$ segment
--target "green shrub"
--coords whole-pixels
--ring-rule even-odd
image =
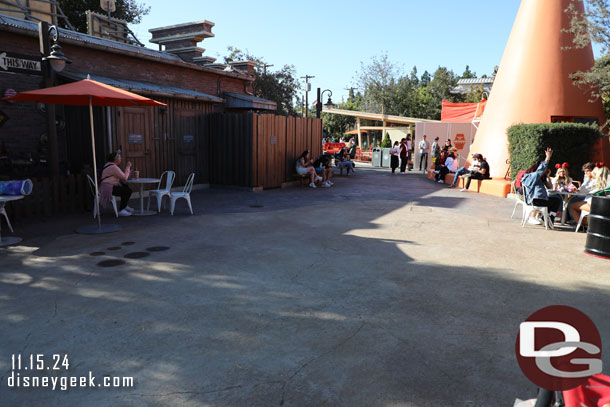
[[[392,143],[390,138],[389,133],[386,132],[385,136],[381,144],[381,148],[390,148],[392,147]]]
[[[555,171],[554,167],[556,163],[568,162],[570,176],[576,180],[581,180],[583,175],[581,169],[582,165],[591,159],[592,149],[598,138],[603,136],[597,125],[569,123],[542,123],[538,124],[519,124],[511,126],[508,130],[509,147],[511,171],[511,178],[515,179],[518,172],[527,169],[537,161],[544,159],[544,152],[547,147],[551,147],[554,151],[549,167],[554,175]]]

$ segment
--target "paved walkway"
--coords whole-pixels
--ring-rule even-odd
[[[86,216],[35,223],[27,220],[15,225],[24,245],[0,249],[0,298],[2,325],[0,347],[0,404],[14,406],[304,406],[476,406],[511,405],[516,397],[534,397],[535,389],[520,372],[513,353],[518,324],[535,310],[550,304],[569,304],[582,310],[595,321],[605,342],[610,343],[608,262],[582,254],[586,235],[533,227],[522,229],[517,220],[509,220],[513,202],[500,198],[450,190],[417,174],[391,176],[388,171],[359,167],[353,176],[339,178],[331,189],[286,188],[256,193],[225,188],[194,192],[195,216],[189,216],[182,205],[173,218],[166,214],[143,218],[121,218],[122,233],[84,237],[70,232],[90,219]],[[92,372],[98,382],[107,377],[134,376],[134,389],[77,388],[66,392],[43,389],[7,389],[11,353],[31,354],[69,354],[70,370],[50,373],[51,377],[80,376]],[[610,363],[607,351],[603,363]]]

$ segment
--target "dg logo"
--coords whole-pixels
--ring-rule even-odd
[[[602,372],[601,349],[601,339],[596,326],[588,316],[573,307],[558,305],[543,308],[530,315],[525,322],[520,324],[515,347],[517,361],[524,374],[536,385],[547,390],[560,391],[572,389],[584,383],[588,377]]]

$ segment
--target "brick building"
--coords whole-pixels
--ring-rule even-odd
[[[65,55],[74,62],[56,76],[55,84],[71,82],[87,77],[146,96],[167,104],[161,108],[117,107],[94,108],[97,157],[100,165],[107,152],[121,147],[125,156],[145,176],[155,176],[167,169],[175,170],[181,183],[191,171],[197,173],[197,183],[208,183],[208,137],[200,123],[202,115],[215,112],[274,112],[276,104],[253,96],[254,62],[246,61],[233,63],[228,67],[202,54],[204,50],[196,46],[199,41],[212,36],[213,23],[205,21],[152,29],[152,40],[165,50],[161,51],[59,28],[59,42]],[[0,124],[0,152],[5,164],[10,157],[11,167],[0,167],[0,176],[7,176],[10,171],[33,176],[46,175],[48,121],[44,105],[0,103],[0,111],[7,120]],[[44,87],[39,46],[38,23],[0,14],[0,91],[2,95]],[[88,169],[92,159],[89,132],[89,120],[86,107],[56,106],[56,122],[60,173],[79,173]]]

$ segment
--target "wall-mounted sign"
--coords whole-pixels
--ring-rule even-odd
[[[190,144],[194,143],[194,136],[192,135],[183,135],[183,143],[186,144]]]
[[[0,72],[12,72],[42,75],[41,63],[41,59],[40,57],[8,52],[0,52]]]
[[[277,136],[271,136],[270,139],[270,144],[273,145],[277,144]]]
[[[143,135],[139,134],[128,134],[128,144],[144,144],[144,140]]]

